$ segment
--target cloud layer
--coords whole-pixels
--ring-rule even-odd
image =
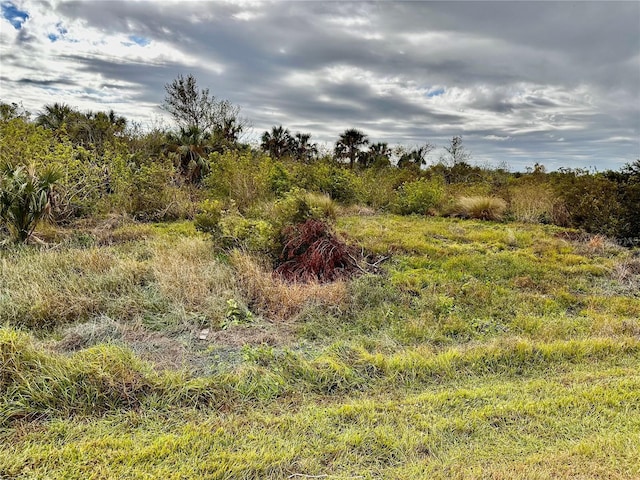
[[[451,136],[461,134],[477,163],[506,163],[516,170],[540,161],[552,169],[560,166],[614,168],[640,157],[640,2],[439,2],[197,2],[103,1],[65,2],[38,0],[4,0],[0,22],[0,100],[22,102],[26,108],[37,112],[45,103],[64,102],[85,109],[111,109],[130,118],[146,122],[162,114],[158,107],[164,99],[164,85],[180,74],[193,73],[202,86],[242,107],[243,113],[254,125],[253,138],[274,124],[313,134],[313,139],[330,144],[345,128],[356,127],[365,131],[373,141],[417,145],[428,141],[443,146]]]

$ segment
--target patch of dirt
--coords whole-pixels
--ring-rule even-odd
[[[287,323],[279,322],[277,326],[273,325],[249,325],[232,326],[224,330],[216,331],[211,333],[208,338],[208,342],[230,347],[241,347],[245,345],[257,346],[265,344],[271,346],[280,346],[293,343],[295,329],[294,325]]]

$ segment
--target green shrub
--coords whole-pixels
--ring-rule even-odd
[[[50,210],[50,198],[53,185],[59,180],[61,174],[52,168],[48,168],[40,175],[36,174],[34,166],[27,168],[23,165],[13,166],[5,163],[0,171],[0,219],[9,232],[13,240],[20,242],[25,242],[29,239],[38,223]]]
[[[579,170],[565,170],[558,173],[551,174],[553,185],[558,196],[561,200],[567,213],[566,226],[583,229],[589,232],[615,236],[620,229],[623,212],[623,208],[618,199],[618,184],[601,174],[592,175],[585,171]]]
[[[458,214],[468,218],[498,221],[502,219],[507,207],[506,203],[502,198],[483,196],[479,196],[477,197],[460,197],[457,202]]]
[[[228,152],[222,155],[215,153],[210,155],[211,170],[203,182],[206,189],[212,197],[226,201],[232,200],[240,212],[244,213],[254,206],[258,200],[265,201],[274,197],[270,182],[270,174],[272,169],[273,161],[267,157],[257,157],[248,153]]]
[[[276,250],[278,239],[278,232],[271,223],[266,220],[247,218],[238,213],[228,213],[223,215],[219,223],[219,236],[214,236],[224,248],[241,248],[252,252],[271,253]]]
[[[310,219],[326,219],[335,220],[336,214],[336,206],[332,199],[326,195],[315,194],[307,192],[298,188],[294,188],[281,199],[277,200],[274,205],[272,221],[277,229],[280,230],[289,225],[302,223]]]
[[[359,189],[360,180],[355,173],[341,166],[331,164],[327,162],[319,162],[297,171],[296,185],[309,191],[321,192],[327,194],[334,200],[345,203],[349,203],[357,200],[357,193]]]
[[[222,217],[222,202],[218,200],[213,200],[207,199],[199,204],[198,212],[195,216],[194,220],[196,229],[200,231],[216,235],[220,235],[220,221]]]
[[[361,203],[376,209],[383,209],[389,207],[396,198],[397,194],[396,190],[404,183],[409,182],[415,179],[416,173],[410,169],[398,169],[394,168],[378,169],[372,168],[366,170],[361,173],[358,191],[356,200]]]
[[[429,180],[422,178],[417,180],[403,183],[397,191],[396,197],[391,205],[392,212],[400,214],[425,214],[433,212],[440,207],[444,197],[444,185],[440,179],[433,179]]]
[[[147,165],[142,165],[132,171],[130,182],[130,194],[129,203],[127,207],[127,212],[136,218],[147,220],[165,218],[164,211],[169,207],[172,200],[168,187],[174,171],[167,164],[157,163],[151,163]]]
[[[290,174],[281,162],[276,162],[269,171],[268,176],[268,182],[270,190],[278,196],[282,196],[288,192],[293,188],[293,180]]]

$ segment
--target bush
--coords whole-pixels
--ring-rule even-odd
[[[615,236],[620,229],[623,212],[623,208],[618,199],[618,184],[601,174],[592,175],[582,170],[565,170],[558,173],[551,174],[553,183],[556,193],[561,200],[568,215],[566,226],[583,229],[592,233],[600,233]]]
[[[310,219],[302,224],[287,227],[284,231],[284,246],[276,272],[288,281],[315,281],[324,282],[333,281],[347,276],[354,272],[357,267],[351,253],[351,249],[336,236],[324,221]]]
[[[299,170],[297,174],[296,184],[300,187],[310,191],[322,192],[328,195],[334,200],[340,202],[349,203],[356,200],[360,180],[355,173],[340,166],[331,164],[326,162],[321,162]]]
[[[503,199],[495,197],[460,197],[457,202],[458,214],[468,218],[498,221],[502,219],[506,210],[507,204]]]
[[[165,218],[165,211],[171,206],[172,200],[169,188],[168,189],[173,173],[173,169],[169,168],[167,164],[157,163],[151,163],[147,165],[141,165],[133,170],[131,175],[129,187],[129,197],[126,211],[136,218],[144,220],[153,220]]]
[[[224,248],[240,248],[248,251],[272,254],[277,250],[277,244],[278,237],[277,232],[272,224],[266,220],[246,218],[238,213],[229,213],[222,216],[219,225],[219,232],[213,239],[217,239]]]
[[[410,182],[403,183],[397,191],[396,197],[391,206],[392,212],[400,214],[422,214],[433,213],[436,209],[440,207],[444,197],[444,186],[441,180],[437,179],[428,180],[423,178]]]
[[[47,169],[39,176],[33,167],[26,168],[24,165],[14,166],[5,163],[0,171],[0,219],[14,240],[18,242],[25,242],[29,239],[38,223],[50,210],[50,203],[51,191],[54,184],[60,178],[60,174],[52,168]]]
[[[200,203],[197,214],[195,216],[194,220],[196,229],[203,232],[215,235],[220,235],[221,232],[220,227],[220,221],[222,217],[222,202],[208,199]]]
[[[335,220],[336,214],[336,206],[333,200],[326,195],[309,193],[297,188],[296,187],[281,199],[276,201],[274,205],[272,221],[277,229],[281,230],[289,225],[303,223],[307,220],[312,219],[322,219]]]

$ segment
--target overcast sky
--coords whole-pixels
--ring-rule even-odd
[[[199,85],[239,106],[253,127],[247,140],[253,140],[274,124],[312,134],[314,141],[332,143],[345,128],[356,127],[368,134],[371,140],[411,146],[429,142],[442,146],[454,135],[461,135],[476,163],[505,164],[515,171],[539,161],[552,170],[562,166],[604,169],[617,168],[640,157],[640,2],[324,2],[201,1],[193,2],[0,0],[2,9],[0,21],[0,101],[22,103],[26,109],[36,114],[46,103],[63,102],[84,110],[115,110],[118,114],[146,123],[163,115],[159,107],[165,97],[164,86],[178,75],[194,73]]]

